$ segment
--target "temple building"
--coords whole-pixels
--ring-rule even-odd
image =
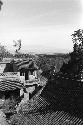
[[[12,95],[14,98],[18,98],[22,96],[23,95],[25,96],[23,97],[29,100],[30,98],[30,96],[28,95],[33,94],[34,90],[36,92],[38,89],[39,83],[40,85],[39,73],[39,69],[38,67],[32,59],[11,59],[7,60],[5,59],[1,62],[0,63],[0,90],[2,94],[2,98],[1,96],[2,99],[4,94],[6,99],[7,97],[8,99],[8,95],[10,99]],[[18,94],[15,94],[16,93]]]

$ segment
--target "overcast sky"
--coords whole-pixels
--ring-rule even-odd
[[[6,46],[10,51],[14,50],[13,47],[13,40],[16,40],[21,39],[22,41],[22,50],[20,51],[29,52],[36,52],[40,53],[51,52],[55,53],[56,52],[68,52],[72,51],[73,46],[72,42],[71,35],[74,31],[80,28],[83,28],[83,23],[82,25],[83,19],[83,8],[82,10],[83,4],[82,0],[2,0],[3,2],[2,11],[1,9],[0,16],[0,42]]]

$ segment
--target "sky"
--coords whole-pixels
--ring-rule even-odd
[[[0,12],[0,43],[4,45],[9,51],[14,52],[15,50],[15,48],[13,46],[13,40],[16,40],[21,39],[22,42],[22,46],[21,51],[27,53],[27,52],[44,53],[57,53],[55,52],[62,53],[67,53],[72,51],[73,49],[73,44],[72,40],[71,35],[74,31],[80,29],[78,28],[83,28],[83,4],[83,0],[2,0],[3,2],[2,10]]]

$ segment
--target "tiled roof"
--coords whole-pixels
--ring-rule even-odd
[[[5,80],[7,79],[0,81],[0,91],[13,90],[17,89],[17,88],[21,89],[23,86],[21,82],[17,80]]]
[[[24,68],[25,69],[38,69],[38,67],[32,59],[29,59],[25,60],[15,60],[14,62],[18,67],[19,70]]]

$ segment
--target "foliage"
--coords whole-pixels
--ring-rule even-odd
[[[83,59],[83,30],[82,29],[78,29],[80,30],[74,31],[74,34],[72,34],[72,40],[74,45],[73,48],[74,49],[72,55],[72,59],[79,60],[79,59]]]
[[[2,4],[3,6],[3,2],[0,0],[0,11],[1,9]]]
[[[74,34],[72,34],[72,40],[74,45],[73,46],[73,52],[71,53],[70,54],[71,59],[68,64],[69,65],[66,65],[64,64],[61,69],[61,72],[64,74],[65,73],[69,75],[70,74],[75,75],[73,76],[79,75],[79,77],[83,69],[83,30],[79,29],[80,30],[74,31]]]
[[[83,63],[83,30],[82,29],[78,29],[80,30],[74,31],[74,34],[72,34],[72,38],[74,45],[73,49],[74,48],[73,54],[72,52],[71,56],[73,61],[76,61],[80,64],[78,65],[82,65]],[[80,67],[79,66],[79,68],[80,68]],[[83,68],[83,67],[82,66],[82,68]]]
[[[68,53],[66,56],[66,53],[63,57],[63,54],[58,56],[58,54],[54,55],[38,55],[38,57],[36,61],[37,64],[40,69],[42,69],[43,73],[41,74],[44,75],[46,77],[50,78],[51,77],[55,74],[59,72],[61,67],[62,67],[63,63],[68,63],[69,59],[70,59]]]
[[[74,36],[72,38],[74,45],[74,51],[79,51],[77,52],[83,51],[83,30],[79,29],[79,30],[73,32],[75,33],[71,35]]]
[[[0,44],[0,60],[1,60],[5,57],[12,57],[13,55],[9,52],[8,52],[4,46]]]

